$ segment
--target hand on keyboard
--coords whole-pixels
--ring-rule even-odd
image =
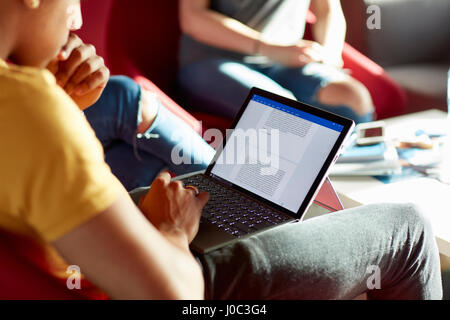
[[[147,194],[140,199],[139,203],[139,207],[156,228],[170,240],[175,239],[176,243],[185,246],[191,243],[198,231],[200,218],[202,210],[209,198],[208,193],[202,192],[196,196],[196,194],[193,190],[185,188],[183,182],[179,181],[170,181],[171,177],[167,171],[158,175],[152,184]]]
[[[203,209],[202,219],[217,226],[217,227],[234,236],[238,237],[276,225],[287,220],[286,217],[264,205],[250,199],[233,190],[220,185],[202,175],[196,175],[182,180],[187,184],[191,184],[196,186],[199,190],[208,191],[210,194],[210,200]]]

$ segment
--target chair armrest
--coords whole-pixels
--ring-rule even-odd
[[[383,68],[348,44],[346,42],[343,52],[344,67],[351,70],[351,75],[362,83],[368,88],[373,100],[378,118],[381,119],[396,116],[403,114],[406,109],[407,101],[407,97],[405,92],[387,73]]]
[[[133,74],[132,78],[144,89],[152,92],[156,94],[164,106],[186,123],[194,130],[198,133],[202,135],[202,127],[201,122],[195,118],[189,113],[180,106],[168,96],[152,82],[143,76],[138,74],[137,72],[131,72],[127,74]]]

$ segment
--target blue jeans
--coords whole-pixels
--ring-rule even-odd
[[[215,152],[198,134],[185,123],[173,114],[155,99],[155,103],[159,103],[157,115],[154,122],[148,130],[142,135],[137,135],[137,130],[140,120],[140,111],[141,89],[131,78],[117,76],[111,78],[98,102],[89,108],[85,110],[85,115],[105,149],[105,160],[110,166],[112,171],[128,190],[149,185],[161,170],[167,169],[178,175],[194,171],[206,169],[213,157]]]
[[[276,64],[268,66],[244,63],[240,61],[224,58],[212,58],[201,62],[197,62],[183,67],[177,75],[181,93],[186,102],[199,108],[203,111],[230,118],[234,118],[252,87],[257,87],[295,99],[300,101],[354,120],[357,123],[372,121],[372,113],[358,115],[349,106],[331,106],[320,103],[317,98],[318,91],[332,82],[341,80],[346,77],[341,70],[324,64],[312,63],[300,68],[289,68]]]

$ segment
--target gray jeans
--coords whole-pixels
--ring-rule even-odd
[[[365,292],[370,299],[443,299],[439,254],[432,230],[429,223],[414,205],[406,204],[379,204],[359,207],[325,215],[302,222],[284,225],[242,240],[236,243],[199,257],[205,274],[206,292],[206,299],[352,299]],[[143,190],[131,192],[131,197],[136,200]]]

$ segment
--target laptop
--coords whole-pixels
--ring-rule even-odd
[[[321,188],[322,184],[326,181],[324,194],[328,194],[332,198],[335,193],[327,178],[328,171],[339,155],[345,140],[353,130],[355,124],[352,120],[318,109],[309,105],[268,92],[258,88],[252,88],[224,140],[206,171],[179,176],[173,179],[183,181],[185,185],[194,185],[201,191],[209,191],[210,199],[203,210],[198,234],[191,244],[191,250],[200,253],[206,253],[227,245],[235,241],[284,224],[301,221]],[[331,207],[318,201],[317,204],[326,210],[332,211]],[[334,203],[340,206],[338,198]]]

